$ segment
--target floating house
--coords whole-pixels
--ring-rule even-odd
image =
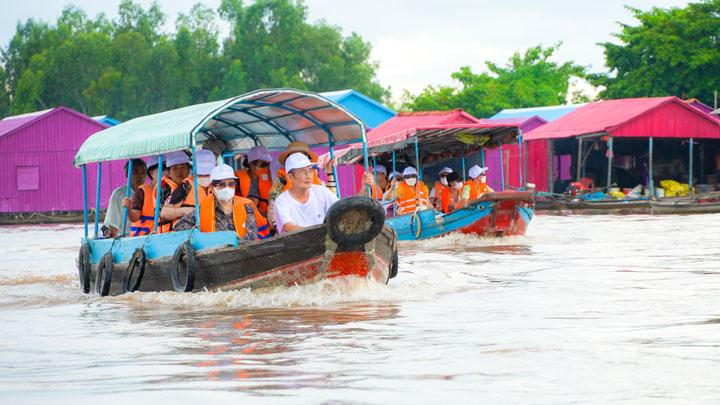
[[[572,104],[551,106],[535,107],[528,108],[506,109],[502,110],[489,118],[490,120],[511,119],[523,118],[526,119],[536,116],[548,122],[553,121],[585,105],[587,103],[579,103],[577,104]]]
[[[700,109],[676,97],[657,97],[598,101],[580,107],[555,120],[524,134],[525,142],[547,142],[546,152],[530,154],[529,160],[538,162],[536,169],[547,188],[537,187],[552,192],[563,192],[568,183],[559,174],[568,171],[575,180],[586,179],[602,189],[615,184],[621,188],[630,188],[642,183],[652,191],[659,180],[674,180],[692,185],[696,183],[716,184],[715,171],[715,159],[720,153],[720,119],[704,112]]]
[[[58,107],[52,109],[3,118],[0,122],[0,177],[3,181],[0,185],[0,214],[51,213],[74,211],[83,211],[82,191],[82,174],[73,167],[73,158],[81,144],[92,134],[106,128],[107,125],[66,107]],[[120,184],[124,178],[122,163],[109,164],[102,171],[104,188],[100,192],[101,205],[104,209],[112,190],[110,184]],[[97,172],[93,168],[88,171],[88,185],[96,181]],[[95,205],[95,194],[90,199],[91,206]]]

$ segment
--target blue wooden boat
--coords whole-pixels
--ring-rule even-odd
[[[133,237],[102,239],[98,232],[99,222],[96,216],[94,237],[89,236],[87,164],[98,164],[97,190],[99,190],[103,162],[159,155],[159,177],[162,177],[162,154],[180,150],[196,151],[208,142],[221,143],[230,151],[244,151],[256,145],[265,145],[268,149],[283,150],[292,141],[299,140],[311,145],[329,147],[332,152],[336,144],[365,143],[365,125],[341,106],[317,94],[289,89],[257,90],[231,99],[191,106],[134,119],[94,134],[81,147],[73,162],[83,170],[84,212],[84,233],[77,262],[81,287],[86,294],[93,289],[102,295],[123,293],[127,291],[198,291],[303,284],[334,277],[353,276],[368,278],[385,283],[397,273],[396,233],[384,224],[384,212],[380,205],[368,198],[356,197],[341,200],[331,207],[324,224],[252,242],[240,242],[235,232],[202,232],[198,229]],[[158,195],[153,228],[158,229],[160,200]],[[128,213],[125,209],[121,230],[125,228]],[[197,202],[197,179],[194,188]],[[197,165],[193,162],[193,179]],[[97,197],[96,213],[100,209]],[[197,205],[195,215],[200,217]]]

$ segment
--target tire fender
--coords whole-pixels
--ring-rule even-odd
[[[343,199],[333,204],[328,211],[326,217],[326,223],[328,234],[333,241],[339,245],[353,245],[364,244],[372,240],[381,232],[385,219],[384,211],[381,205],[372,199],[365,197],[356,196]]]
[[[130,260],[126,270],[123,285],[123,292],[135,292],[140,287],[144,274],[146,263],[146,254],[142,248],[137,248],[134,252]],[[133,276],[137,277],[133,280]]]
[[[173,287],[176,292],[189,292],[193,290],[195,278],[195,252],[192,244],[188,241],[186,241],[177,248],[173,256],[171,267],[171,276]],[[183,281],[180,278],[180,266],[182,265],[181,261],[184,257],[185,261],[184,267],[185,265],[186,274]]]
[[[98,265],[98,269],[96,277],[96,281],[95,285],[97,293],[101,296],[106,296],[109,294],[111,283],[113,268],[113,256],[111,251],[104,253]]]

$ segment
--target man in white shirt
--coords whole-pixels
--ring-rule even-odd
[[[278,221],[277,225],[279,233],[284,233],[323,223],[327,212],[331,205],[338,201],[337,196],[330,191],[327,187],[313,184],[314,165],[304,153],[294,153],[287,157],[285,164],[285,169],[292,183],[291,187],[286,191],[281,193],[275,200],[275,209]]]
[[[130,232],[130,219],[126,219],[125,228],[121,231],[123,216],[123,207],[131,208],[131,200],[136,189],[145,183],[147,172],[146,163],[141,159],[132,159],[132,173],[128,174],[128,161],[124,166],[125,176],[131,176],[131,189],[126,198],[127,185],[125,184],[113,191],[110,198],[103,224],[103,234],[105,238],[115,238],[122,235],[128,235]]]

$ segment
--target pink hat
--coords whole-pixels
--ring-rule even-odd
[[[214,153],[208,150],[197,150],[195,158],[197,165],[197,175],[210,175],[211,171],[216,165],[216,161]]]
[[[188,158],[186,153],[182,151],[169,152],[171,153],[166,154],[166,167],[170,167],[181,164],[189,164],[190,162]]]
[[[269,162],[273,159],[265,146],[255,146],[249,150],[247,157],[249,162],[260,160]]]

